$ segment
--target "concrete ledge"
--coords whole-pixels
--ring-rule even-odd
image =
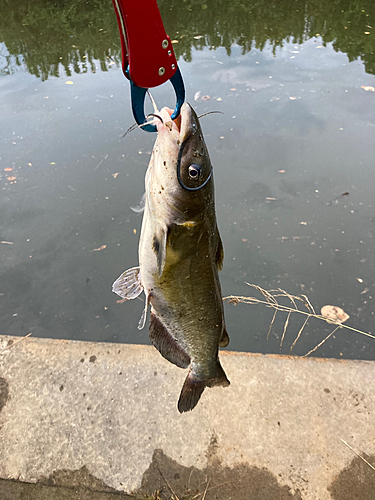
[[[207,493],[205,499],[226,498],[329,500],[374,499],[375,472],[340,440],[345,440],[371,463],[375,464],[375,362],[312,359],[221,352],[221,361],[231,383],[229,388],[206,389],[194,412],[181,415],[175,407],[186,372],[166,362],[152,346],[94,343],[28,338],[12,346],[19,338],[0,336],[0,478],[66,488],[60,477],[68,477],[68,487],[82,487],[92,492],[102,492],[107,498],[142,488],[143,494],[161,490],[161,498],[171,498],[172,490],[181,498],[195,492]],[[82,478],[82,470],[92,481],[91,487]]]

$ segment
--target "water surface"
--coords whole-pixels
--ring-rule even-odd
[[[306,294],[318,312],[326,303],[342,307],[351,317],[346,324],[375,336],[374,320],[375,146],[375,44],[374,40],[375,14],[372,2],[341,1],[330,4],[319,2],[158,2],[178,58],[189,100],[199,114],[216,109],[224,113],[202,117],[202,127],[214,167],[218,222],[226,253],[221,279],[223,295],[255,295],[246,282],[268,289],[281,288],[291,294]],[[155,136],[138,130],[123,138],[123,134],[133,123],[129,100],[129,86],[121,71],[118,33],[112,2],[9,2],[0,21],[0,215],[0,293],[1,333],[111,342],[149,343],[147,328],[140,332],[136,329],[143,306],[142,300],[119,304],[110,284],[126,269],[136,265],[141,216],[130,210],[143,195],[145,174]],[[233,350],[278,353],[286,315],[279,313],[266,342],[273,311],[262,305],[226,305],[226,320]],[[320,356],[375,359],[375,340],[342,328],[313,353]],[[305,355],[334,329],[328,324],[311,318],[293,351]],[[305,318],[292,313],[281,351],[287,354]],[[159,105],[175,105],[171,87],[167,84],[153,92]]]

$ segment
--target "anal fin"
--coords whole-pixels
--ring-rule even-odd
[[[143,287],[140,278],[140,267],[138,266],[127,270],[113,283],[112,287],[112,291],[124,299],[129,300],[133,299],[139,296],[142,291],[143,291]]]
[[[180,368],[187,368],[190,363],[190,357],[185,351],[170,334],[159,318],[152,312],[151,313],[149,333],[150,339],[153,344],[159,351],[163,357]]]

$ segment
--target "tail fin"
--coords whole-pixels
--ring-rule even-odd
[[[197,404],[205,388],[205,387],[226,386],[230,384],[222,367],[219,360],[217,360],[216,369],[216,374],[211,379],[200,379],[191,369],[186,378],[180,394],[180,397],[178,403],[178,411],[181,413],[193,410]]]

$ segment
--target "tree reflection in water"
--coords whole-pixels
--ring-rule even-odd
[[[363,62],[367,73],[375,74],[375,43],[374,39],[375,13],[372,0],[345,0],[330,2],[319,0],[304,1],[254,0],[159,0],[159,5],[167,32],[173,40],[178,41],[174,45],[176,56],[191,61],[193,49],[224,47],[229,55],[233,44],[239,45],[245,53],[255,47],[262,50],[266,45],[271,46],[274,52],[287,40],[299,44],[312,37],[320,36],[324,44],[332,43],[335,50],[346,53],[350,61],[360,58]],[[62,69],[68,77],[74,73],[95,72],[98,60],[102,71],[106,71],[113,65],[119,65],[121,59],[118,29],[111,0],[2,0],[0,29],[0,75],[12,74],[20,67],[24,67],[28,72],[44,80],[51,76],[59,76]],[[145,33],[145,47],[147,44],[147,33]]]

